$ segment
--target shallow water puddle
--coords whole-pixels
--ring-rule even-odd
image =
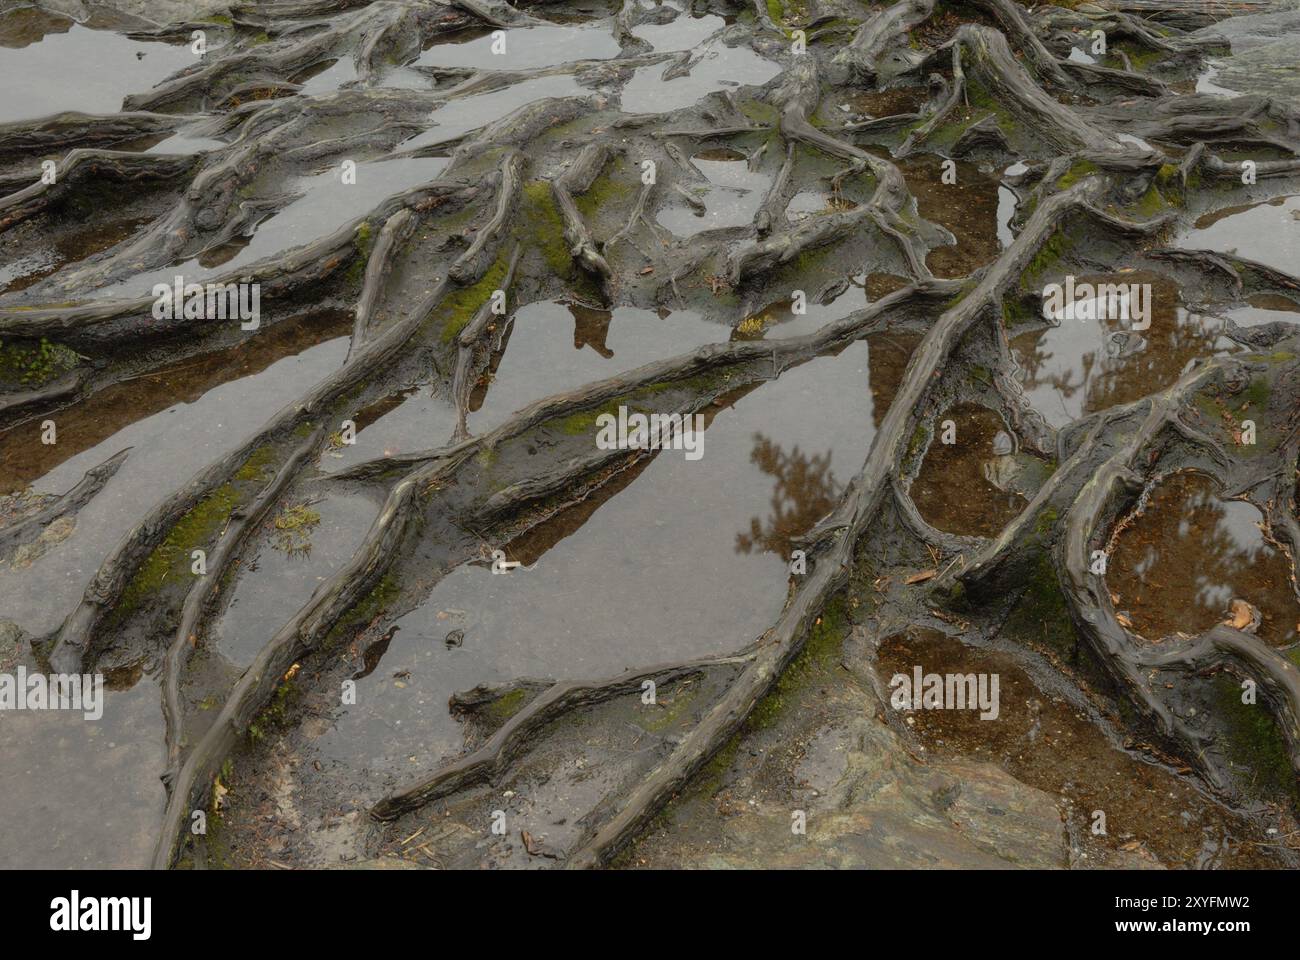
[[[560,301],[530,303],[516,311],[502,357],[484,392],[480,390],[468,421],[472,433],[483,433],[507,419],[511,414],[537,399],[572,390],[575,385],[604,379],[653,361],[689,352],[698,346],[727,340],[728,328],[705,320],[692,311],[659,312],[620,306],[608,311]]]
[[[936,421],[935,432],[919,472],[910,489],[910,495],[922,517],[936,529],[963,535],[994,537],[1025,507],[1027,500],[1016,489],[1031,486],[1037,461],[1017,453],[1010,433],[1001,417],[993,410],[971,404],[961,404],[945,411]]]
[[[646,41],[657,53],[676,52],[694,49],[726,25],[722,17],[711,15],[699,17],[680,15],[667,24],[642,23],[632,29],[632,35]]]
[[[967,276],[975,269],[992,261],[1000,252],[1003,245],[999,239],[1000,187],[998,181],[985,174],[972,164],[956,160],[955,183],[943,183],[944,159],[933,155],[923,154],[901,160],[900,167],[917,202],[920,216],[949,230],[956,238],[956,245],[939,247],[928,252],[926,263],[938,277],[951,278]]]
[[[1241,92],[1223,87],[1215,82],[1220,72],[1219,68],[1211,64],[1207,64],[1206,68],[1196,78],[1194,92],[1200,94],[1207,94],[1232,98],[1242,96]]]
[[[224,659],[242,670],[330,575],[350,560],[378,512],[378,505],[362,497],[333,495],[320,499],[291,498],[269,516],[263,528],[267,536],[256,553],[240,566],[230,603],[213,626],[209,643]]]
[[[789,371],[716,412],[704,433],[703,458],[688,462],[681,451],[661,450],[620,492],[585,514],[585,521],[571,530],[560,516],[550,549],[524,557],[531,567],[496,576],[483,566],[464,565],[447,574],[421,606],[401,619],[381,666],[358,683],[357,703],[318,742],[325,758],[406,776],[461,748],[461,732],[446,707],[451,692],[520,676],[592,677],[615,673],[626,667],[739,648],[761,633],[780,610],[787,594],[789,539],[821,518],[864,458],[887,396],[875,396],[878,351],[886,356],[886,380],[894,384],[907,358],[897,356],[892,334],[884,333]]]
[[[796,222],[810,216],[833,211],[833,198],[824,192],[805,190],[795,194],[787,205],[785,213],[788,220],[792,222]]]
[[[812,334],[827,324],[847,317],[852,313],[867,306],[871,300],[878,299],[880,295],[874,295],[870,278],[860,275],[853,278],[842,292],[825,304],[816,302],[815,291],[804,291],[803,313],[794,313],[795,303],[793,298],[787,298],[767,305],[749,314],[741,320],[733,330],[731,340],[775,339]],[[908,284],[904,281],[886,293]]]
[[[9,472],[7,486],[12,490],[30,482],[41,492],[63,493],[81,480],[85,472],[128,446],[133,450],[112,480],[78,515],[76,533],[21,572],[0,568],[0,618],[12,620],[34,635],[54,629],[76,602],[103,559],[142,515],[197,471],[254,433],[272,412],[298,398],[342,363],[350,340],[344,336],[303,348],[303,341],[289,340],[288,348],[302,351],[280,356],[264,367],[271,331],[253,338],[253,346],[210,372],[191,398],[177,402],[175,391],[188,388],[185,365],[102,392],[79,406],[55,415],[60,442],[52,448],[38,443],[39,423],[26,424],[2,438],[13,454],[0,459]],[[57,457],[66,458],[65,442],[77,453],[66,459],[47,461],[42,451],[59,450]],[[193,369],[202,372],[204,360],[197,360]],[[248,368],[258,372],[233,379]],[[141,410],[162,410],[144,417]]]
[[[896,673],[912,678],[917,665],[927,674],[985,677],[988,690],[995,675],[998,680],[998,718],[982,721],[978,709],[922,709],[905,712],[905,721],[929,757],[962,757],[995,763],[1022,782],[1048,792],[1079,820],[1077,835],[1084,837],[1088,860],[1096,866],[1133,866],[1149,851],[1171,865],[1208,866],[1203,857],[1220,855],[1226,858],[1216,866],[1262,865],[1249,844],[1238,843],[1243,825],[1203,797],[1191,784],[1162,768],[1138,760],[1119,749],[1071,702],[1039,686],[1009,655],[972,647],[933,631],[919,629],[885,639],[880,643],[877,673],[886,685]],[[1087,830],[1086,812],[1105,809],[1112,830],[1103,838]],[[1100,848],[1121,849],[1131,853],[1120,862],[1106,863],[1107,853]]]
[[[1011,226],[1020,202],[1017,194],[1007,186],[999,184],[996,217],[998,241],[1004,249],[1014,242],[1015,236]],[[1024,173],[1029,168],[1022,162],[1018,161],[1003,170],[1004,176],[1015,176]]]
[[[40,11],[19,10],[0,14],[0,47],[10,47],[4,53],[7,83],[4,96],[0,98],[0,122],[33,119],[72,110],[90,114],[112,114],[120,110],[125,96],[146,91],[172,74],[197,62],[188,45],[136,41],[114,32],[88,29],[69,19]],[[38,30],[34,25],[34,17],[44,21]]]
[[[780,72],[779,65],[763,58],[747,47],[727,47],[717,38],[705,44],[703,53],[687,75],[663,81],[661,76],[670,64],[656,64],[639,68],[621,92],[621,109],[627,113],[662,113],[690,106],[714,91],[744,86],[764,84]]]
[[[355,443],[334,446],[322,456],[320,466],[324,472],[331,473],[346,469],[364,461],[438,447],[450,441],[456,424],[456,411],[446,400],[432,395],[424,388],[413,388],[356,415]]]
[[[0,803],[5,811],[5,841],[0,856],[0,869],[144,868],[149,864],[165,793],[159,777],[163,768],[163,723],[159,708],[161,693],[156,683],[148,677],[124,690],[104,690],[102,718],[88,722],[81,713],[66,711],[10,712],[0,724]],[[28,658],[28,672],[39,672],[38,666]],[[94,816],[87,814],[87,803],[93,806]]]
[[[70,264],[77,263],[107,250],[133,236],[151,222],[151,218],[117,220],[105,225],[99,225],[61,234],[55,241],[16,260],[0,265],[0,294],[23,290]]]
[[[564,73],[535,77],[497,90],[451,99],[435,109],[431,115],[431,128],[401,143],[402,150],[413,150],[445,143],[502,118],[523,106],[542,99],[587,96],[593,92],[581,86],[571,74]]]
[[[926,91],[919,87],[900,87],[879,91],[865,91],[845,98],[842,102],[848,108],[847,112],[871,119],[908,114],[919,113],[929,98]]]
[[[347,84],[357,80],[355,61],[350,56],[312,66],[301,74],[293,78],[293,82],[299,83],[302,88],[300,92],[307,96],[318,96],[335,92]]]
[[[712,186],[692,188],[704,203],[705,211],[697,212],[686,205],[676,204],[662,208],[656,216],[657,222],[678,236],[690,236],[706,230],[746,225],[752,222],[771,183],[769,176],[750,170],[745,155],[729,149],[716,149],[695,154],[691,162],[709,181]]]
[[[1176,238],[1174,246],[1187,249],[1204,249],[1233,254],[1268,265],[1289,273],[1295,273],[1300,262],[1300,196],[1286,196],[1251,204],[1227,207],[1200,217],[1191,229]]]
[[[1232,600],[1241,598],[1260,610],[1263,619],[1257,634],[1270,645],[1280,646],[1296,642],[1300,625],[1300,605],[1291,587],[1287,557],[1264,540],[1259,510],[1248,502],[1220,499],[1213,479],[1199,473],[1181,472],[1166,478],[1153,489],[1145,508],[1115,539],[1108,566],[1107,585],[1117,597],[1116,606],[1132,623],[1132,630],[1153,642],[1180,632],[1193,636],[1230,617]]]
[[[30,422],[0,433],[0,495],[17,492],[47,476],[62,464],[89,451],[90,457],[111,445],[105,443],[136,422],[171,408],[199,403],[211,390],[231,382],[245,380],[261,374],[277,362],[304,352],[327,341],[346,340],[353,321],[349,311],[324,311],[265,325],[258,334],[233,347],[185,359],[154,371],[134,376],[98,391],[81,402],[50,414],[58,426],[58,443],[47,445],[39,442],[40,424]],[[63,492],[43,481],[40,488]]]
[[[1189,361],[1241,349],[1223,336],[1223,320],[1191,313],[1181,306],[1176,285],[1166,277],[1140,272],[1079,277],[1079,284],[1149,284],[1150,328],[1137,331],[1131,321],[1117,318],[1086,319],[1086,310],[1068,310],[1059,325],[1015,334],[1010,342],[1018,367],[1018,376],[1035,409],[1057,428],[1089,413],[1139,399],[1174,384]]]
[[[1300,305],[1280,297],[1273,298],[1253,297],[1246,305],[1225,311],[1222,315],[1240,327],[1252,327],[1277,322],[1300,324]]]
[[[621,50],[607,22],[581,25],[547,25],[466,31],[458,36],[444,37],[421,54],[414,65],[438,67],[470,67],[483,70],[517,70],[547,67],[580,60],[602,60],[616,57]]]

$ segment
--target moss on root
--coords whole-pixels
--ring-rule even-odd
[[[191,577],[192,551],[203,547],[212,540],[229,519],[241,498],[232,483],[222,485],[183,516],[170,530],[165,538],[148,556],[128,585],[112,614],[112,622],[120,623],[139,608],[148,598],[157,594],[168,581]]]
[[[41,386],[77,366],[81,359],[76,352],[42,337],[38,342],[5,341],[0,343],[0,384],[19,386]]]
[[[504,288],[509,269],[509,257],[504,248],[496,260],[475,283],[455,290],[445,296],[434,315],[441,326],[440,338],[444,344],[449,343],[458,336],[478,312],[490,299],[494,291]]]
[[[574,267],[564,235],[563,220],[552,196],[549,182],[542,180],[534,180],[523,184],[523,215],[520,233],[520,239],[536,248],[552,271],[563,277],[573,277]]]
[[[756,704],[747,721],[747,728],[751,730],[766,729],[775,724],[787,707],[792,704],[799,691],[832,668],[838,662],[843,641],[849,630],[849,623],[842,596],[837,595],[827,603],[809,631],[803,647],[766,696]]]

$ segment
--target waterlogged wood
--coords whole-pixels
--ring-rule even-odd
[[[1089,477],[1065,517],[1064,534],[1058,542],[1055,557],[1076,629],[1144,713],[1155,719],[1166,736],[1182,741],[1212,784],[1226,790],[1228,774],[1207,759],[1201,749],[1208,737],[1175,714],[1152,687],[1152,666],[1195,668],[1226,662],[1260,681],[1288,744],[1293,768],[1300,774],[1300,680],[1295,666],[1285,656],[1251,636],[1221,625],[1194,640],[1161,644],[1156,648],[1138,643],[1119,620],[1101,576],[1093,572],[1093,545],[1122,498],[1135,496],[1145,485],[1149,449],[1164,441],[1191,395],[1211,384],[1241,383],[1242,371],[1234,361],[1212,361],[1188,372],[1171,388],[1141,403],[1147,409],[1139,425]]]
[[[188,592],[182,608],[179,627],[163,661],[162,684],[168,767],[163,779],[168,785],[175,776],[181,748],[181,726],[183,718],[181,703],[181,680],[191,652],[198,644],[204,615],[218,591],[224,574],[249,536],[258,526],[297,474],[306,459],[317,451],[325,434],[324,428],[319,428],[290,454],[273,479],[246,509],[235,511],[215,549],[206,558],[206,571]]]
[[[573,195],[585,193],[589,189],[611,157],[612,150],[603,143],[593,143],[584,147],[572,164],[562,175],[551,182],[551,191],[565,224],[564,237],[571,257],[580,267],[597,278],[602,283],[608,282],[612,275],[611,268],[598,248],[573,199]]]
[[[738,729],[802,647],[812,623],[830,596],[846,582],[857,541],[873,521],[890,485],[890,474],[901,462],[935,372],[942,368],[962,334],[997,302],[1002,289],[1016,279],[1065,214],[1099,193],[1103,184],[1092,177],[1040,203],[1020,235],[986,273],[975,289],[939,318],[912,354],[900,387],[874,438],[866,460],[834,514],[837,536],[825,555],[817,557],[775,626],[759,641],[758,655],[711,710],[671,754],[624,799],[617,813],[588,834],[564,865],[569,868],[592,868],[606,865],[639,833],[671,795],[679,790]]]
[[[615,697],[641,694],[646,681],[663,684],[701,673],[707,668],[747,663],[754,655],[741,652],[734,656],[660,665],[599,681],[559,681],[535,698],[498,729],[481,748],[440,768],[436,773],[411,787],[388,796],[371,809],[371,816],[380,821],[390,821],[405,813],[468,786],[490,781],[506,769],[529,745],[528,741],[547,725],[572,711],[604,702]]]
[[[10,548],[30,541],[38,536],[47,526],[60,518],[77,512],[98,494],[113,477],[127,458],[132,448],[128,447],[87,471],[82,480],[67,492],[32,515],[14,524],[0,527],[0,554],[6,553]]]
[[[393,267],[393,259],[400,245],[408,239],[414,230],[417,222],[410,209],[403,207],[386,220],[367,262],[363,286],[356,309],[352,341],[349,348],[349,356],[353,356],[369,336],[369,326],[378,301]]]

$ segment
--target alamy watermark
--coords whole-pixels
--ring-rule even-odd
[[[703,414],[645,414],[637,412],[629,414],[626,406],[619,406],[617,415],[602,412],[596,419],[596,425],[600,428],[596,437],[596,447],[601,450],[628,449],[669,449],[685,451],[685,460],[698,460],[703,456],[704,418]]]
[[[132,938],[137,941],[148,940],[151,936],[151,897],[82,897],[75,888],[68,897],[54,898],[50,904],[51,912],[50,929],[57,932],[102,931],[127,931],[132,933]]]
[[[891,706],[898,710],[980,710],[980,720],[996,720],[1000,712],[999,691],[1000,679],[998,674],[951,674],[925,673],[921,665],[916,665],[911,676],[900,673],[892,676],[889,684],[892,690],[890,698]]]
[[[102,717],[104,680],[103,674],[28,674],[24,666],[18,666],[16,674],[0,674],[0,711],[37,710],[61,710],[82,711],[86,720],[97,720]]]
[[[1076,282],[1074,276],[1066,276],[1064,285],[1055,283],[1046,285],[1043,289],[1042,315],[1044,319],[1058,322],[1066,320],[1118,320],[1129,322],[1132,330],[1140,331],[1150,328],[1152,295],[1150,284],[1134,283],[1125,284]]]
[[[153,285],[152,294],[155,299],[152,311],[153,319],[198,319],[215,320],[238,319],[242,330],[256,330],[260,325],[260,283],[230,283],[186,284],[183,277],[178,275],[172,284],[160,283]]]

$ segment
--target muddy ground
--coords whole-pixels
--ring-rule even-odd
[[[103,676],[103,712],[0,708],[0,867],[810,868],[814,867],[1285,868],[1300,865],[1300,509],[1300,97],[1293,78],[1300,23],[1295,3],[738,0],[285,0],[248,2],[0,1],[0,378],[0,674]],[[630,415],[684,416],[699,428],[675,447],[603,442],[605,422]],[[187,283],[233,290],[229,312],[184,296]],[[1053,289],[1128,290],[1055,302]]]

